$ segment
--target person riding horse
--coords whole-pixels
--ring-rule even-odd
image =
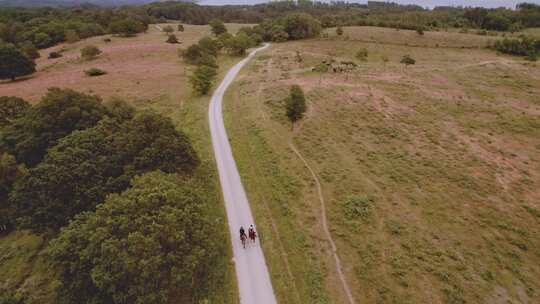
[[[254,242],[255,242],[256,234],[255,230],[254,229],[253,225],[251,225],[249,229],[249,238]]]
[[[240,238],[243,246],[245,249],[245,242],[247,238],[246,233],[245,235],[245,231],[242,225],[240,228]]]

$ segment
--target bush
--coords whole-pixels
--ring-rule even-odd
[[[288,34],[289,39],[295,40],[316,37],[320,35],[321,30],[321,26],[319,21],[312,16],[308,14],[304,13],[295,13],[287,15],[278,21],[283,27],[284,31]]]
[[[103,70],[96,68],[92,68],[88,70],[85,70],[84,72],[85,74],[90,77],[99,76],[107,74],[107,72]]]
[[[167,33],[168,34],[169,34],[174,32],[174,28],[170,25],[168,25],[163,28],[163,32]]]
[[[347,219],[352,220],[362,219],[363,220],[367,219],[371,214],[375,202],[374,198],[369,197],[365,196],[354,196],[349,198],[344,202],[343,207],[344,214]]]
[[[185,30],[183,25],[182,24],[178,24],[177,30],[180,32],[184,32],[184,30]]]
[[[306,110],[306,102],[305,97],[303,91],[300,86],[296,85],[292,85],[290,89],[290,94],[286,101],[286,115],[294,129],[294,123],[303,118],[303,116]]]
[[[106,43],[109,43],[113,41],[109,38],[105,38],[102,40]]]
[[[147,25],[135,19],[131,18],[126,18],[124,19],[116,20],[112,22],[109,26],[109,30],[111,33],[119,35],[125,37],[130,37],[147,30]]]
[[[214,19],[208,24],[210,24],[211,30],[214,35],[219,36],[219,35],[224,33],[228,31],[227,30],[223,22],[224,21],[222,21],[218,19]]]
[[[342,36],[344,32],[342,27],[340,26],[339,25],[336,29],[336,33],[338,36]]]
[[[365,48],[361,48],[363,49],[358,50],[356,54],[355,55],[356,58],[361,61],[367,61],[368,55],[368,50]]]
[[[81,57],[85,60],[92,60],[102,53],[102,51],[98,48],[96,46],[90,45],[89,46],[85,46],[85,47],[81,49]]]
[[[228,53],[234,56],[243,56],[248,48],[255,46],[255,42],[247,35],[244,33],[240,33],[238,34],[232,38],[227,39],[225,42],[225,46],[228,51]]]
[[[424,31],[423,27],[418,27],[416,30],[417,34],[422,36],[423,34],[424,36]]]
[[[50,59],[54,59],[59,58],[63,56],[60,52],[52,51],[54,52],[49,53],[48,58]]]
[[[414,60],[410,55],[407,55],[403,56],[400,62],[401,63],[406,65],[406,66],[410,65],[414,65],[416,62],[415,58]]]
[[[172,34],[170,35],[169,35],[167,40],[165,41],[168,43],[174,44],[178,44],[179,42],[176,36],[177,35]]]
[[[68,30],[65,32],[65,36],[66,42],[70,43],[74,43],[80,41],[80,38],[77,32],[73,30]]]
[[[49,252],[52,260],[63,272],[60,277],[63,283],[59,298],[65,303],[143,303],[166,304],[182,290],[182,295],[191,299],[198,288],[207,278],[213,258],[218,254],[216,247],[218,241],[212,238],[219,235],[210,216],[207,205],[196,187],[174,175],[168,175],[161,172],[153,172],[135,178],[132,182],[132,188],[120,194],[111,195],[94,212],[80,215],[63,230],[59,237],[51,242]]]
[[[30,42],[26,42],[20,45],[20,47],[21,51],[29,58],[32,60],[34,60],[40,57],[40,54],[37,48]]]
[[[4,127],[10,124],[17,119],[23,117],[30,108],[30,104],[24,100],[18,97],[10,96],[2,96],[0,99],[0,128]]]
[[[523,36],[518,39],[510,39],[506,38],[502,40],[497,40],[494,45],[493,48],[502,53],[518,56],[523,56],[529,59],[535,59],[540,53],[540,40],[536,40],[531,37]]]
[[[212,67],[203,65],[198,67],[190,78],[190,81],[195,92],[201,95],[206,95],[210,90],[212,86],[217,75],[217,70]]]

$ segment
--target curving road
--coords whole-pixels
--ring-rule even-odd
[[[212,96],[209,109],[209,121],[213,147],[225,203],[231,237],[240,298],[240,304],[277,304],[271,283],[263,252],[258,244],[249,244],[244,250],[239,240],[239,229],[242,225],[246,230],[249,225],[254,224],[253,216],[234,160],[224,125],[222,113],[222,101],[224,93],[242,68],[258,51],[265,49],[270,45],[266,45],[255,50],[229,70],[224,79]]]

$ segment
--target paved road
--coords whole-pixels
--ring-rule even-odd
[[[222,101],[224,93],[244,65],[259,51],[269,47],[266,45],[255,50],[247,57],[230,69],[212,97],[209,110],[209,118],[210,128],[215,157],[217,163],[221,185],[224,197],[232,242],[237,279],[239,287],[240,300],[241,304],[275,304],[276,301],[265,260],[264,255],[258,243],[249,245],[244,250],[239,239],[239,228],[243,225],[246,230],[254,222],[249,204],[233,157],[223,121],[222,112]]]

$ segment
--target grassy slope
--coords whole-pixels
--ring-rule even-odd
[[[481,49],[486,43],[483,36],[439,32],[418,36],[414,32],[372,28],[346,28],[347,41],[330,33],[330,39],[277,44],[251,64],[229,92],[225,108],[232,145],[260,228],[266,237],[265,251],[279,299],[294,302],[294,284],[303,302],[322,302],[329,297],[335,303],[344,302],[320,223],[318,202],[313,182],[306,170],[291,152],[287,142],[293,142],[316,171],[322,182],[333,234],[356,300],[362,303],[506,303],[531,303],[540,300],[540,214],[540,160],[540,71],[536,65]],[[284,119],[282,101],[292,83],[302,84],[310,104],[307,118],[293,134]],[[359,48],[369,49],[369,59],[354,73],[320,75],[310,72],[310,67],[330,56],[342,60],[351,60]],[[406,68],[398,63],[405,53],[417,59],[417,65]],[[276,222],[286,254],[282,256],[272,222]],[[287,276],[285,257],[289,263],[295,284]],[[303,62],[295,62],[295,50],[301,50]],[[444,41],[448,47],[436,46],[433,41]],[[391,60],[385,66],[381,59],[383,54]],[[352,196],[360,203],[347,203]]]
[[[148,98],[135,98],[130,94],[117,90],[124,90],[123,84],[129,85],[133,81],[115,76],[109,79],[117,89],[112,88],[108,85],[94,82],[89,84],[93,92],[105,98],[114,97],[126,98],[139,109],[151,109],[170,117],[190,138],[202,161],[201,165],[196,175],[205,191],[210,210],[222,227],[220,238],[229,240],[225,212],[213,157],[207,118],[208,96],[201,97],[192,95],[185,71],[189,71],[192,67],[185,67],[183,63],[177,56],[175,48],[160,55],[160,60],[165,60],[177,71],[173,74],[166,74],[160,84],[159,71],[150,76],[149,83],[143,83],[140,89]],[[55,273],[48,265],[43,255],[46,244],[38,237],[27,233],[16,232],[0,238],[0,273],[9,275],[0,275],[0,291],[14,290],[30,299],[30,303],[54,303]],[[210,303],[238,303],[238,298],[234,265],[230,262],[232,253],[228,241],[219,245],[220,259],[217,263],[205,289],[196,291],[202,295],[207,296]],[[200,26],[188,27],[186,29],[189,44],[209,33],[209,28]],[[41,77],[46,78],[49,73],[60,73],[74,69],[69,63],[43,71],[31,81],[38,81]],[[240,59],[224,56],[219,58],[220,64],[220,80],[225,72]],[[162,36],[151,27],[149,34],[135,38],[137,43],[161,41]],[[82,77],[81,82],[69,83],[63,86],[75,89],[88,89]],[[32,92],[22,91],[17,95],[33,100],[37,99]],[[128,39],[118,41],[116,46],[121,47],[123,43],[130,45],[133,41]],[[228,25],[229,29],[234,32],[241,25]],[[136,66],[141,62],[136,59],[127,63]],[[182,34],[177,34],[181,40]],[[75,54],[76,50],[70,51]]]

